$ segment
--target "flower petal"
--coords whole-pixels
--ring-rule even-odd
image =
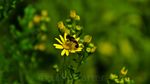
[[[64,48],[61,53],[61,57],[62,56],[66,53],[66,50]]]
[[[78,37],[77,39],[75,34],[74,36],[73,34],[73,37],[77,40],[75,41],[79,41],[80,38]]]
[[[76,38],[76,35],[73,35],[74,38]]]
[[[69,54],[69,51],[67,49],[66,51],[66,56],[70,55]]]
[[[63,43],[57,38],[54,39],[56,40],[61,44]]]
[[[79,41],[80,39],[81,38],[76,38],[76,41]]]
[[[82,51],[82,48],[79,48],[75,51]]]
[[[73,53],[77,52],[74,50],[69,51],[72,53]]]
[[[58,44],[54,44],[52,45],[56,47],[55,48],[59,49],[63,49],[63,46]]]
[[[66,35],[67,37],[67,33],[64,33],[64,40],[66,41],[67,40]]]
[[[61,36],[63,35],[59,35],[62,42],[65,43],[65,41],[63,37]]]

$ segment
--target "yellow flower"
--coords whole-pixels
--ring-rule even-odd
[[[119,77],[115,74],[110,73],[112,74],[110,74],[110,79],[113,79],[111,80],[116,79]]]
[[[33,26],[33,22],[31,20],[28,24],[28,27],[31,29]]]
[[[73,37],[75,39],[69,40],[71,39],[67,38],[67,33],[64,33],[64,37],[61,35],[59,35],[60,39],[56,38],[55,38],[58,42],[60,44],[52,44],[56,47],[54,48],[61,49],[62,49],[61,56],[65,56],[64,55],[68,56],[70,54],[68,53],[73,53],[78,52],[82,50],[82,47],[81,46],[83,45],[78,43],[79,39],[80,38],[76,38],[75,34]],[[72,40],[73,40],[73,41],[72,42]],[[76,46],[77,45],[79,46]]]
[[[41,13],[42,16],[47,17],[48,15],[48,11],[46,10],[42,10]]]
[[[41,16],[39,15],[35,15],[33,19],[33,22],[38,24],[41,20]]]
[[[120,72],[122,75],[126,75],[128,71],[128,70],[125,69],[125,67],[123,67]]]
[[[65,26],[63,22],[61,21],[59,22],[58,23],[58,28],[63,29],[65,28]]]
[[[41,43],[34,46],[35,51],[36,50],[44,51],[46,48],[45,44],[43,43]]]
[[[80,16],[78,15],[76,15],[75,20],[80,20]]]
[[[76,15],[76,11],[75,10],[71,10],[70,13],[70,17],[73,18],[80,18],[75,16],[78,16]]]

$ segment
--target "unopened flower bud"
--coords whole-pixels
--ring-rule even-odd
[[[48,22],[50,21],[50,18],[49,17],[45,17],[45,21]]]
[[[90,43],[89,46],[91,47],[95,47],[93,43]]]
[[[113,80],[118,78],[119,77],[115,74],[110,73],[112,74],[110,74],[110,79]]]
[[[53,68],[58,68],[58,65],[56,63],[54,66],[53,64]]]
[[[115,83],[120,83],[119,79],[114,79]]]
[[[71,19],[66,19],[66,22],[71,22]]]
[[[94,46],[95,47],[91,48],[91,53],[95,52],[96,51],[96,47]]]
[[[92,38],[90,35],[86,35],[85,37],[84,35],[84,42],[89,43],[91,42]]]
[[[71,28],[73,26],[71,25],[67,25],[68,28]]]
[[[124,84],[124,82],[123,77],[120,81],[120,84]]]
[[[46,31],[47,29],[46,30],[46,25],[44,24],[43,23],[40,27],[40,28],[42,31]]]
[[[125,78],[125,82],[130,83],[130,79],[131,78],[127,77]]]
[[[59,68],[57,64],[53,65],[53,68],[57,71],[55,72],[59,72]]]
[[[81,26],[78,25],[74,28],[76,28],[76,30],[80,31],[82,29]]]
[[[76,15],[75,20],[80,20],[80,16],[78,15]]]
[[[91,52],[91,48],[87,47],[89,48],[86,48],[86,50],[89,54]]]

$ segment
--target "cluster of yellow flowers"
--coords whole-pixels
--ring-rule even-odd
[[[75,10],[71,10],[70,12],[70,16],[71,18],[76,20],[80,20],[80,16],[76,14],[76,11]]]
[[[67,20],[65,22],[61,21],[58,22],[57,26],[61,34],[60,36],[59,34],[60,39],[56,38],[54,39],[60,44],[52,44],[56,47],[54,48],[61,49],[62,49],[61,56],[65,56],[63,55],[69,56],[69,53],[74,53],[79,52],[83,50],[83,48],[86,48],[86,51],[89,53],[93,53],[96,49],[96,48],[92,42],[91,44],[92,37],[90,35],[86,35],[83,39],[80,39],[81,32],[82,28],[78,23],[79,20],[80,22],[80,16],[76,14],[76,11],[75,10],[71,10],[70,13],[69,19],[65,19]],[[85,44],[87,45],[84,45]]]
[[[44,51],[46,48],[46,43],[45,45],[47,38],[47,34],[44,32],[47,32],[46,26],[49,21],[50,21],[50,16],[49,18],[47,10],[42,10],[40,14],[35,13],[33,16],[32,20],[30,22],[29,20],[28,27],[30,29],[34,29],[34,28],[39,30],[39,32],[37,36],[38,39],[39,37],[40,42],[36,44],[35,43],[34,49],[37,50]],[[38,27],[40,28],[35,28]]]
[[[33,28],[34,26],[38,25],[42,22],[49,22],[50,21],[50,17],[48,17],[48,13],[47,10],[43,10],[42,9],[41,14],[38,14],[34,15],[33,19],[31,19],[33,20],[29,22],[28,25],[29,28]],[[45,25],[43,24],[40,25],[41,30],[45,31],[46,29]]]
[[[110,78],[111,81],[109,82],[113,82],[117,84],[133,84],[133,80],[130,79],[130,77],[126,76],[128,71],[125,67],[123,67],[120,72],[120,75],[112,74],[111,72],[109,80]]]

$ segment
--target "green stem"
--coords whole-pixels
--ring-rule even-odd
[[[74,78],[72,84],[75,84],[75,81]]]
[[[80,57],[82,57],[77,66],[77,70],[76,68],[77,71],[81,65],[84,58],[84,54],[83,56]]]
[[[4,72],[0,70],[0,84],[2,84],[3,73]]]
[[[19,75],[21,84],[24,84],[23,73],[22,71],[24,70],[19,69]]]
[[[78,69],[80,68],[81,65],[84,58],[84,55],[80,57],[82,57],[81,60],[79,62],[75,70],[75,73],[78,72]],[[75,84],[76,80],[74,80],[74,78],[72,79],[72,84]],[[73,76],[72,76],[73,77]]]
[[[67,76],[68,74],[66,70],[67,70],[67,67],[66,58],[65,56],[63,60],[62,71],[62,77],[65,77],[63,79],[63,83],[66,84],[67,84],[68,80]]]
[[[62,78],[63,76],[62,80],[63,78],[63,83],[66,84],[66,80],[64,79],[66,79],[65,74],[65,57],[64,56],[63,61],[62,65],[63,63],[62,68]]]

